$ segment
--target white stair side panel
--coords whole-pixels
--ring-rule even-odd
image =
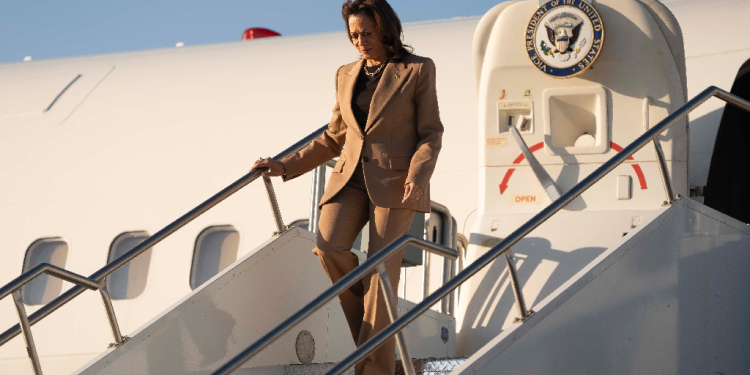
[[[408,325],[403,331],[412,358],[448,358],[456,356],[456,321],[454,317],[430,309],[426,311],[415,320]],[[416,303],[399,298],[398,305],[398,315],[402,316],[416,305]],[[400,355],[396,347],[396,358],[400,360]]]
[[[294,227],[277,238],[271,239],[202,285],[183,299],[132,334],[132,338],[117,349],[107,351],[75,373],[80,375],[97,374],[208,374],[228,361],[267,332],[332,285],[324,273],[317,257],[311,252],[315,242],[315,234]],[[340,303],[334,299],[268,347],[242,367],[246,368],[287,366],[301,363],[295,352],[296,337],[302,329],[311,332],[315,341],[315,363],[338,362],[355,349]],[[453,317],[434,311],[428,311],[406,327],[405,334],[412,355],[416,357],[450,357],[455,355],[456,323]],[[399,298],[399,314],[403,314],[415,305],[411,302]]]
[[[144,326],[119,348],[105,353],[76,374],[208,374],[228,361],[276,325],[310,301],[331,285],[322,269],[319,260],[311,251],[314,246],[314,234],[295,228],[267,242],[207,282],[174,306]],[[295,338],[301,330],[308,330],[314,337],[316,349],[315,362],[325,362],[336,358],[327,358],[329,342],[335,349],[352,351],[354,346],[344,320],[329,324],[329,315],[332,308],[342,309],[335,299],[326,307],[322,308],[264,350],[245,366],[263,366],[299,363],[295,350]],[[342,318],[342,313],[332,313]]]
[[[682,199],[674,205],[658,212],[656,217],[644,223],[533,308],[537,313],[523,324],[513,326],[488,343],[459,368],[454,374],[715,374],[745,373],[750,366],[750,296],[747,292],[750,282],[750,229],[744,224],[689,199]]]

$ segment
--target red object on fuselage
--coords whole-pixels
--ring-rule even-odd
[[[245,30],[242,37],[242,40],[248,40],[264,38],[270,37],[281,36],[279,33],[269,29],[263,28],[250,28]]]

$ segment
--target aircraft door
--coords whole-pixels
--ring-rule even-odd
[[[721,119],[715,143],[709,171],[704,203],[708,206],[717,210],[745,223],[750,223],[750,198],[747,194],[748,184],[750,180],[750,158],[748,154],[750,143],[750,133],[748,129],[750,122],[750,113],[730,104],[726,104]],[[731,93],[750,101],[750,59],[740,69],[731,90]]]
[[[481,193],[486,213],[536,212],[552,201],[532,165],[535,158],[563,193],[573,186],[654,124],[685,103],[684,64],[681,35],[675,19],[662,19],[660,15],[672,15],[660,3],[635,0],[603,0],[592,2],[581,0],[553,0],[546,2],[532,1],[516,2],[499,8],[501,12],[491,12],[481,21],[475,36],[475,56],[479,79],[480,159],[484,183]],[[567,208],[572,210],[595,209],[641,209],[658,207],[665,198],[653,147],[646,147]],[[660,137],[676,193],[686,195],[688,188],[688,144],[687,121],[682,121]],[[528,149],[526,153],[510,132],[512,126],[517,129]]]

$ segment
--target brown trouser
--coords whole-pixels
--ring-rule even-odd
[[[346,186],[322,207],[318,233],[314,252],[320,259],[324,269],[334,283],[359,265],[357,256],[350,251],[355,239],[366,223],[370,222],[369,233],[368,258],[389,243],[409,230],[415,211],[408,209],[378,207],[369,199],[360,165]],[[341,294],[339,298],[355,343],[359,347],[390,323],[384,299],[379,282],[378,272],[363,278],[360,282]],[[392,339],[358,363],[355,369],[355,375],[393,375],[395,371],[395,340]],[[401,260],[403,251],[399,251],[384,262],[394,291],[396,291],[399,282]]]

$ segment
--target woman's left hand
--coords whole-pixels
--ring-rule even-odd
[[[418,186],[412,182],[405,184],[405,190],[403,199],[402,203],[409,201],[417,201],[424,195],[424,191]]]

